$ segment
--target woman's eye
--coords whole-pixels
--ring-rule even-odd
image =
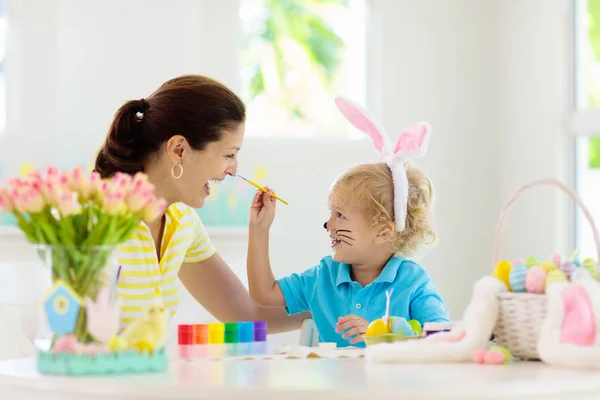
[[[339,218],[344,218],[344,217],[339,211],[337,214],[338,219]]]
[[[235,158],[235,154],[229,154],[231,155],[226,155],[226,158],[233,159]]]

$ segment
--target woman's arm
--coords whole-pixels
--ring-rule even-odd
[[[302,321],[310,317],[310,313],[305,313],[289,316],[283,308],[275,308],[259,307],[251,300],[248,292],[238,277],[216,252],[214,255],[203,261],[195,263],[184,263],[179,272],[179,277],[183,284],[193,297],[212,315],[220,321],[246,321],[265,320],[268,324],[269,333],[280,333],[300,329]]]

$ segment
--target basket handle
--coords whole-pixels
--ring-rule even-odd
[[[580,198],[572,189],[560,182],[552,178],[546,178],[532,181],[523,185],[515,191],[509,200],[505,205],[500,215],[495,232],[493,252],[493,261],[494,265],[500,261],[499,258],[500,249],[510,209],[522,192],[534,186],[546,184],[556,186],[568,195],[581,209],[592,229],[594,241],[596,246],[597,254],[596,262],[600,262],[600,241],[597,229],[593,219],[590,213]]]

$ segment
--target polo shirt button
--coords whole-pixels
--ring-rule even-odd
[[[357,308],[355,309],[361,309],[362,305],[359,303],[357,303],[355,307]]]

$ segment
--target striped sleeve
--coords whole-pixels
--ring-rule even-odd
[[[196,212],[193,212],[193,238],[185,256],[184,263],[191,263],[203,261],[209,258],[216,253],[216,251],[209,238],[204,226]]]

